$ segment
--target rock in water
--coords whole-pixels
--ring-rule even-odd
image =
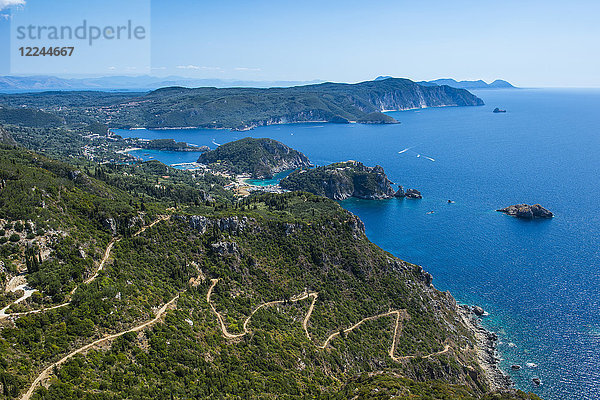
[[[481,316],[485,313],[484,309],[479,306],[474,306],[472,309],[473,313],[478,316]]]
[[[418,190],[414,189],[408,189],[405,193],[405,197],[415,199],[422,199],[422,195],[421,194]]]
[[[501,209],[495,211],[506,213],[505,214],[525,219],[544,218],[552,218],[554,214],[539,204],[532,205],[524,204],[517,204]]]

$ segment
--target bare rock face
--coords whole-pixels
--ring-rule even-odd
[[[191,228],[197,230],[200,234],[204,234],[211,228],[215,227],[222,232],[235,233],[239,231],[242,231],[248,227],[250,223],[255,221],[245,216],[241,217],[234,216],[217,219],[213,219],[202,216],[195,215],[193,216],[175,216],[174,218],[188,223]]]
[[[392,182],[387,177],[382,166],[369,167],[357,161],[347,161],[311,169],[307,169],[294,172],[280,182],[281,187],[288,190],[300,190],[337,200],[342,200],[352,197],[373,200],[393,198],[396,193],[391,186]]]
[[[555,215],[551,212],[539,204],[532,205],[524,204],[517,204],[501,209],[495,211],[506,213],[505,214],[525,219],[546,218],[551,218]]]
[[[348,224],[350,227],[352,231],[354,238],[360,238],[364,236],[365,232],[365,226],[363,221],[357,216],[349,212],[348,211],[349,217]]]
[[[234,255],[239,253],[239,249],[238,245],[234,242],[230,242],[220,241],[215,243],[211,244],[212,249],[217,253],[220,255]]]
[[[102,221],[102,223],[104,228],[110,231],[110,233],[114,236],[118,235],[117,234],[117,226],[116,222],[114,218],[107,218]]]
[[[0,143],[13,146],[17,144],[10,133],[6,131],[3,127],[0,126]]]

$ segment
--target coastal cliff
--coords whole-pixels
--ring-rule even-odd
[[[278,194],[258,193],[233,203],[224,191],[214,191],[215,199],[198,201],[198,184],[214,189],[227,183],[212,175],[196,175],[193,180],[178,179],[176,187],[169,185],[168,167],[156,162],[133,165],[118,164],[81,169],[14,146],[0,146],[0,210],[7,240],[1,243],[2,286],[18,275],[37,293],[18,302],[19,293],[0,293],[0,331],[4,345],[0,399],[25,398],[79,399],[92,397],[105,389],[115,398],[211,398],[216,392],[223,397],[271,398],[364,399],[400,397],[479,400],[538,399],[533,395],[495,389],[479,356],[477,331],[461,319],[459,307],[449,293],[437,290],[423,267],[398,259],[368,240],[361,220],[330,199],[304,192]],[[389,197],[394,194],[381,167],[367,167],[354,161],[333,167],[353,170],[353,192],[366,194],[355,184]],[[293,153],[276,143],[255,139],[249,143],[262,156],[272,146],[285,157]],[[240,166],[257,165],[240,158]],[[291,159],[307,162],[296,154]]]
[[[294,172],[280,182],[282,188],[290,190],[300,190],[327,197],[336,200],[342,200],[352,197],[364,199],[385,199],[394,197],[397,193],[391,186],[392,182],[387,177],[381,166],[368,167],[358,161],[347,161],[307,170],[300,170]]]
[[[26,110],[43,108],[58,125],[77,126],[94,123],[108,124],[112,128],[179,128],[183,127],[224,128],[241,131],[267,125],[312,122],[343,123],[351,122],[385,124],[399,123],[394,118],[383,112],[434,107],[463,106],[478,106],[484,104],[482,100],[466,90],[447,86],[424,86],[407,79],[390,78],[385,80],[369,81],[354,84],[328,83],[280,88],[226,88],[204,87],[195,88],[167,87],[144,93],[70,92],[46,92],[38,94],[0,94],[0,104],[17,109],[22,113],[21,107],[26,106]]]

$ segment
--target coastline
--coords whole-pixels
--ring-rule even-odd
[[[467,305],[457,305],[457,310],[466,326],[472,331],[476,339],[475,349],[478,363],[484,372],[489,388],[493,391],[513,388],[513,381],[506,373],[499,368],[499,363],[500,359],[497,352],[497,345],[498,339],[496,334],[488,330],[483,327],[480,320],[473,312],[471,307]]]

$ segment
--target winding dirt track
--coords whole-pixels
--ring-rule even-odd
[[[33,382],[26,393],[21,398],[21,400],[29,400],[32,395],[39,384],[41,384],[45,379],[49,378],[54,368],[63,364],[71,358],[76,355],[84,352],[101,343],[115,339],[125,334],[132,332],[137,332],[158,322],[167,309],[171,305],[179,298],[180,294],[178,294],[172,299],[163,305],[157,312],[154,318],[130,329],[104,337],[75,350],[65,356],[58,361],[50,365],[40,373],[36,379]]]
[[[45,380],[49,378],[54,368],[63,364],[75,355],[82,353],[100,344],[117,338],[131,332],[137,332],[157,323],[170,306],[176,302],[181,294],[177,294],[173,299],[163,305],[157,312],[154,318],[130,329],[101,338],[77,349],[68,354],[42,371],[33,382],[27,391],[20,400],[29,400],[38,386]],[[232,339],[242,337],[249,333],[248,325],[256,312],[262,308],[278,304],[284,304],[286,300],[279,300],[264,303],[256,307],[244,321],[243,326],[244,333],[232,334],[228,332],[222,314],[217,311],[211,300],[213,290],[220,279],[211,279],[211,283],[206,296],[207,302],[219,321],[221,330],[225,338]],[[343,330],[343,332],[349,332],[357,328],[365,322],[388,316],[396,316],[392,343],[389,354],[392,359],[397,362],[418,357],[414,355],[398,357],[394,355],[396,347],[396,339],[399,334],[402,320],[410,318],[405,309],[388,312],[364,318],[353,325]],[[291,298],[288,302],[296,302],[312,298],[312,302],[302,323],[303,328],[308,338],[312,341],[307,326],[318,296],[317,292],[306,292]],[[315,345],[320,349],[325,349],[334,338],[340,335],[340,331],[330,334],[322,345]],[[444,350],[420,357],[429,358],[446,353],[450,350],[450,346],[446,344]],[[54,307],[55,308],[66,305],[64,304]]]
[[[0,314],[0,320],[10,317],[16,317],[43,312],[63,307],[69,305],[71,301],[66,302],[58,305],[24,312],[6,314],[4,311],[8,309],[11,305],[21,301],[18,298],[17,300],[5,307]],[[101,270],[103,270],[105,264],[109,257],[115,243],[121,240],[123,238],[120,237],[114,238],[110,241],[98,266],[98,267],[93,275],[87,279],[83,281],[83,284],[89,284],[97,278]],[[149,228],[157,224],[158,222],[166,220],[170,218],[170,216],[160,216],[158,219],[138,230],[133,236],[137,236]],[[73,288],[69,294],[72,296],[80,286],[79,285]]]
[[[395,354],[397,338],[400,333],[402,325],[402,320],[411,318],[405,309],[401,309],[387,312],[364,318],[353,325],[342,330],[344,333],[349,332],[357,328],[367,321],[375,320],[383,317],[396,316],[392,342],[389,352],[390,357],[395,361],[399,362],[419,357],[424,358],[429,358],[446,353],[451,349],[450,345],[446,343],[444,349],[438,352],[432,353],[425,356],[412,355],[396,357]],[[211,279],[211,285],[208,290],[206,299],[211,309],[219,321],[221,331],[224,337],[229,339],[233,339],[242,337],[249,333],[248,324],[255,313],[262,308],[273,305],[286,303],[282,300],[274,301],[264,303],[256,307],[244,321],[243,326],[243,332],[238,334],[228,333],[223,315],[217,311],[211,299],[212,291],[220,279]],[[311,335],[308,330],[308,323],[318,297],[318,293],[314,292],[305,292],[289,300],[292,302],[301,301],[311,297],[312,301],[308,311],[302,322],[303,328],[308,339],[312,341]],[[325,349],[333,339],[340,335],[341,331],[337,331],[329,335],[322,345],[314,345],[320,349]]]
[[[307,325],[308,327],[308,322],[312,313],[314,309],[315,304],[318,297],[318,293],[310,293],[313,298],[313,299],[305,317],[303,320],[302,325],[306,335],[309,340],[313,340],[312,339],[308,330]]]
[[[219,321],[222,333],[226,338],[231,339],[242,337],[249,333],[248,324],[250,323],[251,319],[256,312],[262,308],[278,304],[284,304],[286,300],[280,300],[264,303],[256,307],[244,321],[243,326],[243,332],[238,334],[228,333],[224,318],[221,313],[218,312],[210,299],[214,288],[220,279],[211,279],[211,285],[207,293],[207,301],[211,309]],[[302,293],[301,295],[294,297],[289,300],[291,302],[296,302],[304,300],[310,297],[314,297],[315,300],[317,295],[316,293]]]

